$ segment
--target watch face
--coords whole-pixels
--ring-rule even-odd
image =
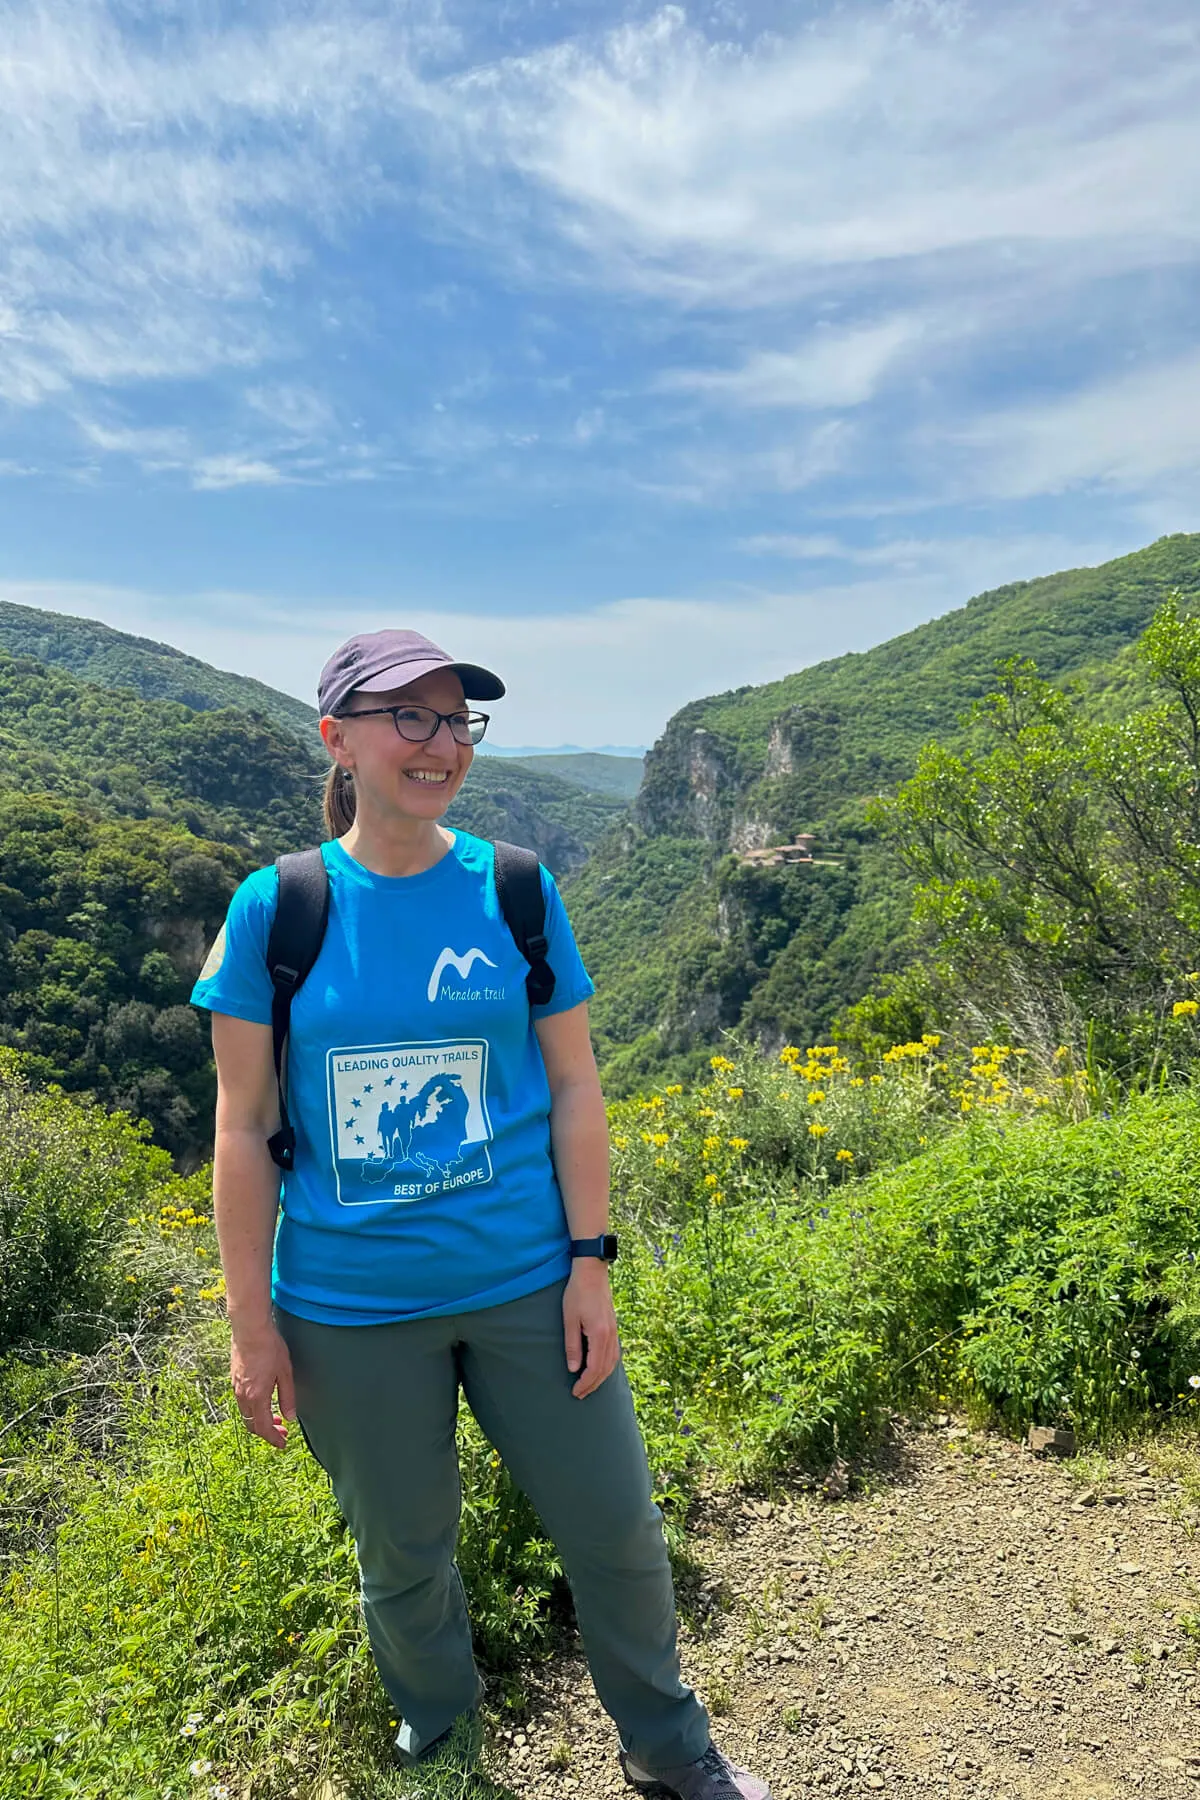
[[[618,1238],[612,1234],[603,1236],[602,1243],[602,1255],[605,1260],[611,1262],[616,1260],[618,1252]]]

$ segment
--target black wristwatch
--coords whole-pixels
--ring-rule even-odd
[[[579,1257],[595,1257],[607,1263],[615,1262],[618,1254],[618,1237],[612,1234],[605,1234],[600,1236],[584,1239],[574,1239],[570,1241],[570,1254],[573,1259]]]

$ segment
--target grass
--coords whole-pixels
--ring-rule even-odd
[[[1198,1422],[1200,1306],[1194,1232],[1193,1167],[1200,1101],[1188,1088],[1139,1097],[1106,1116],[1076,1116],[1077,1098],[1045,1084],[962,1110],[963,1084],[1005,1064],[990,1048],[956,1068],[930,1043],[906,1050],[859,1084],[837,1054],[718,1058],[705,1080],[614,1108],[615,1194],[624,1250],[615,1275],[628,1364],[671,1542],[682,1558],[691,1495],[715,1482],[761,1482],[871,1446],[896,1410],[959,1408],[1010,1425],[1071,1420],[1084,1446],[1077,1470],[1091,1486],[1112,1481],[1132,1435],[1163,1427],[1146,1459],[1181,1483],[1181,1505],[1200,1504],[1188,1438]],[[96,1320],[67,1354],[55,1347],[56,1321],[0,1361],[2,1621],[0,1625],[0,1799],[247,1800],[429,1793],[455,1778],[392,1771],[386,1753],[395,1729],[360,1630],[353,1549],[321,1473],[296,1436],[282,1454],[246,1437],[226,1394],[220,1289],[202,1180],[183,1187],[130,1138],[128,1168],[116,1140],[106,1189],[66,1098],[37,1096],[55,1173],[23,1164],[8,1179],[42,1184],[41,1230],[53,1230],[53,1193],[74,1194],[71,1154],[89,1158],[88,1191],[104,1242],[76,1233]],[[472,1421],[459,1432],[466,1498],[459,1554],[494,1712],[521,1716],[524,1667],[559,1643],[569,1614],[553,1549]],[[802,1618],[819,1635],[825,1603],[816,1598]],[[723,1703],[719,1670],[705,1696],[716,1713]],[[765,1632],[774,1594],[766,1588],[757,1623]],[[10,1079],[9,1107],[26,1104]]]

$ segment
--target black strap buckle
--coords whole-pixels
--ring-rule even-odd
[[[288,1122],[268,1139],[267,1147],[273,1163],[286,1173],[294,1169],[295,1161],[296,1133],[293,1127]]]

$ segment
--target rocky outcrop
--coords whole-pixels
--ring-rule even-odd
[[[497,789],[488,796],[484,810],[489,816],[482,822],[484,835],[504,838],[534,851],[556,878],[563,878],[582,866],[589,854],[588,846],[572,832],[551,820],[521,794],[508,789]]]
[[[769,848],[795,829],[797,813],[802,821],[819,811],[819,799],[831,764],[836,762],[841,720],[835,708],[792,705],[774,719],[756,755],[699,723],[695,708],[687,708],[673,719],[647,759],[644,781],[634,810],[637,823],[647,835],[700,838],[722,850],[743,854]],[[802,789],[798,803],[788,784]]]
[[[752,810],[744,814],[735,809],[729,833],[729,849],[739,854],[749,851],[766,849],[778,840],[779,832],[769,821]]]
[[[727,842],[736,787],[732,753],[723,740],[705,728],[687,725],[685,714],[678,717],[647,757],[645,777],[636,803],[636,817],[641,828],[652,836],[668,835],[694,837],[722,846]]]
[[[836,746],[840,721],[838,713],[834,709],[794,705],[783,713],[770,726],[762,775],[767,779],[796,775],[808,764],[830,754]]]

